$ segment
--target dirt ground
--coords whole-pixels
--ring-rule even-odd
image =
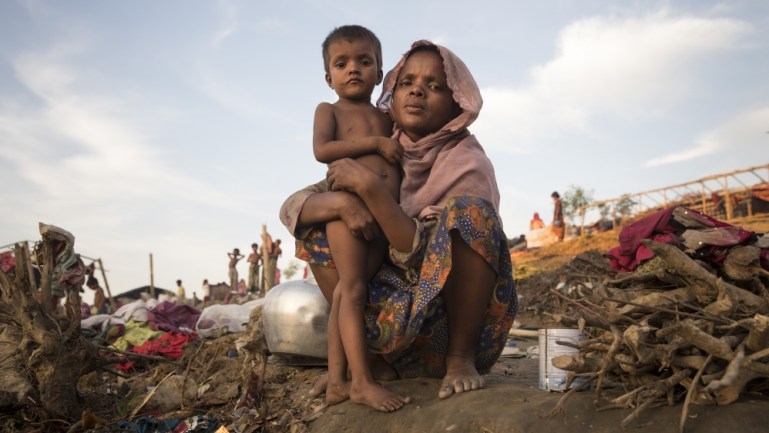
[[[595,433],[621,432],[620,423],[631,411],[618,409],[598,411],[594,392],[588,390],[569,396],[561,413],[549,416],[565,393],[538,390],[539,359],[526,357],[522,358],[502,358],[487,377],[486,389],[440,400],[436,398],[440,381],[436,379],[414,379],[391,382],[388,386],[401,393],[412,397],[413,402],[395,413],[383,414],[353,403],[344,403],[328,409],[325,414],[310,425],[310,432],[467,432],[492,433],[507,432],[556,433],[589,431]],[[715,407],[694,407],[686,424],[686,432],[719,433],[735,431],[744,432],[766,432],[765,411],[769,410],[769,399],[749,397],[727,406]],[[681,404],[650,409],[642,419],[630,424],[625,430],[643,433],[677,433],[681,412]],[[525,348],[537,341],[519,341],[521,347]]]
[[[436,397],[440,383],[439,379],[413,379],[390,382],[388,386],[402,394],[411,396],[414,401],[394,414],[382,414],[362,406],[347,402],[327,409],[323,415],[309,425],[311,432],[494,432],[526,432],[539,433],[585,431],[597,433],[621,431],[620,424],[632,411],[628,409],[605,409],[605,403],[597,402],[595,391],[588,390],[568,395],[561,411],[552,413],[566,393],[538,389],[539,359],[531,355],[519,358],[503,357],[486,378],[486,389],[440,400]],[[617,245],[617,232],[611,231],[573,240],[519,255],[514,260],[516,267],[525,269],[523,274],[535,274],[517,281],[522,303],[517,320],[522,327],[535,328],[549,325],[553,315],[567,310],[567,306],[547,294],[549,289],[574,277],[583,277],[589,273],[599,274],[609,268],[600,254]],[[685,425],[685,432],[720,433],[727,431],[768,432],[764,415],[769,409],[769,398],[761,394],[742,396],[737,402],[724,406],[690,406]],[[678,432],[682,414],[682,403],[651,408],[638,419],[628,424],[624,430],[645,433]],[[760,233],[769,232],[769,218],[753,218],[735,224]],[[539,344],[537,340],[517,338],[512,340],[524,354],[529,347]],[[620,389],[609,389],[603,394],[605,399],[622,393]],[[300,389],[309,389],[309,381]]]
[[[619,423],[632,412],[628,409],[605,409],[606,398],[623,391],[618,388],[604,390],[604,398],[598,401],[595,391],[589,390],[569,394],[559,411],[555,410],[566,394],[538,389],[539,359],[529,350],[539,342],[534,338],[510,337],[520,352],[519,357],[502,357],[486,378],[486,388],[441,400],[437,398],[440,379],[421,378],[387,382],[386,386],[412,398],[412,402],[395,413],[384,414],[349,401],[327,408],[322,398],[312,398],[306,395],[314,380],[326,371],[319,367],[289,366],[272,362],[266,365],[262,397],[251,414],[236,417],[234,410],[251,367],[235,349],[239,335],[228,334],[213,340],[199,340],[187,346],[182,357],[170,362],[148,361],[124,378],[101,371],[80,378],[79,389],[85,408],[109,423],[90,431],[115,431],[116,422],[146,415],[163,419],[181,419],[196,415],[214,417],[230,432],[248,433],[255,432],[531,432],[536,433],[586,431],[597,433],[622,431]],[[526,253],[514,258],[522,303],[516,326],[532,330],[554,321],[554,315],[568,310],[568,306],[548,295],[550,289],[579,276],[598,275],[607,268],[601,253],[616,245],[617,232],[606,232]],[[744,433],[769,431],[764,418],[769,409],[769,397],[763,394],[749,394],[726,406],[690,406],[685,431],[708,433],[739,431]],[[640,418],[630,422],[624,430],[643,433],[678,432],[683,405],[676,403],[648,409]],[[70,426],[60,421],[32,422],[23,408],[0,414],[1,431],[16,432],[67,431]],[[156,388],[168,375],[182,378],[177,387],[164,397]],[[744,221],[738,225],[762,233],[769,232],[769,218]],[[150,391],[158,394],[148,399]]]

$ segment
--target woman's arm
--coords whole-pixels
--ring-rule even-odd
[[[380,234],[376,221],[361,199],[354,194],[343,191],[332,191],[310,195],[304,202],[297,221],[297,227],[308,227],[334,220],[342,219],[354,235],[369,240],[373,239]]]
[[[330,188],[334,191],[344,190],[356,193],[362,200],[369,212],[373,215],[389,242],[392,248],[398,251],[407,252],[412,250],[414,237],[416,232],[416,224],[409,216],[404,213],[379,176],[363,165],[352,159],[341,159],[330,164],[327,176]]]

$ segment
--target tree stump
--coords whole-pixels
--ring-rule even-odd
[[[40,223],[41,240],[35,247],[35,260],[31,258],[28,250],[17,244],[14,252],[16,264],[15,270],[8,274],[0,272],[0,371],[4,385],[0,395],[0,407],[25,407],[44,410],[39,416],[69,420],[79,419],[82,412],[77,393],[77,382],[82,375],[94,370],[98,365],[94,347],[80,336],[80,301],[79,290],[84,280],[84,264],[74,252],[74,236],[65,230]],[[30,283],[30,271],[35,261],[40,272],[41,282],[39,292]],[[65,298],[64,313],[55,309],[50,299]]]

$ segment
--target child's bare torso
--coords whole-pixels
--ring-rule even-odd
[[[348,141],[370,136],[390,137],[392,133],[392,122],[390,116],[369,104],[365,106],[356,104],[338,104],[333,104],[336,123],[335,140]],[[382,177],[389,190],[397,199],[399,195],[400,173],[398,169],[376,153],[357,157],[356,160]]]
[[[389,137],[392,133],[392,124],[388,115],[369,104],[344,104],[338,103],[333,105],[334,116],[336,121],[335,140],[348,141],[370,136],[376,136]]]

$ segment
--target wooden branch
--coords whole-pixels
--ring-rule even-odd
[[[718,282],[719,278],[705,270],[678,248],[674,246],[643,239],[642,243],[667,262],[672,269],[686,279],[700,303],[704,305],[710,304],[717,297],[719,290],[717,284],[724,284],[723,289],[735,304],[740,306],[748,316],[756,313],[769,314],[769,303],[764,299],[745,290],[726,282]]]
[[[746,347],[752,351],[757,351],[769,347],[769,316],[758,314],[753,317],[753,322],[746,339]]]
[[[728,365],[721,379],[715,380],[711,382],[706,386],[705,390],[713,394],[718,404],[723,405],[729,404],[737,400],[745,385],[750,381],[762,375],[754,371],[743,369],[743,361],[745,357],[744,349],[744,345],[740,345],[735,356]]]
[[[550,360],[553,366],[562,370],[580,373],[597,372],[601,367],[601,359],[594,357],[588,357],[581,353],[573,355],[564,355],[555,357]]]
[[[726,342],[711,335],[701,330],[688,320],[677,323],[667,328],[657,331],[657,336],[663,338],[668,335],[674,334],[681,337],[695,346],[721,359],[729,361],[734,358],[735,355],[731,348]]]
[[[710,355],[706,358],[705,358],[701,366],[698,370],[687,391],[687,393],[683,404],[681,416],[679,423],[679,433],[684,433],[685,425],[686,421],[688,417],[688,408],[694,394],[696,393],[699,382],[707,365],[711,362],[713,357],[714,356]]]

